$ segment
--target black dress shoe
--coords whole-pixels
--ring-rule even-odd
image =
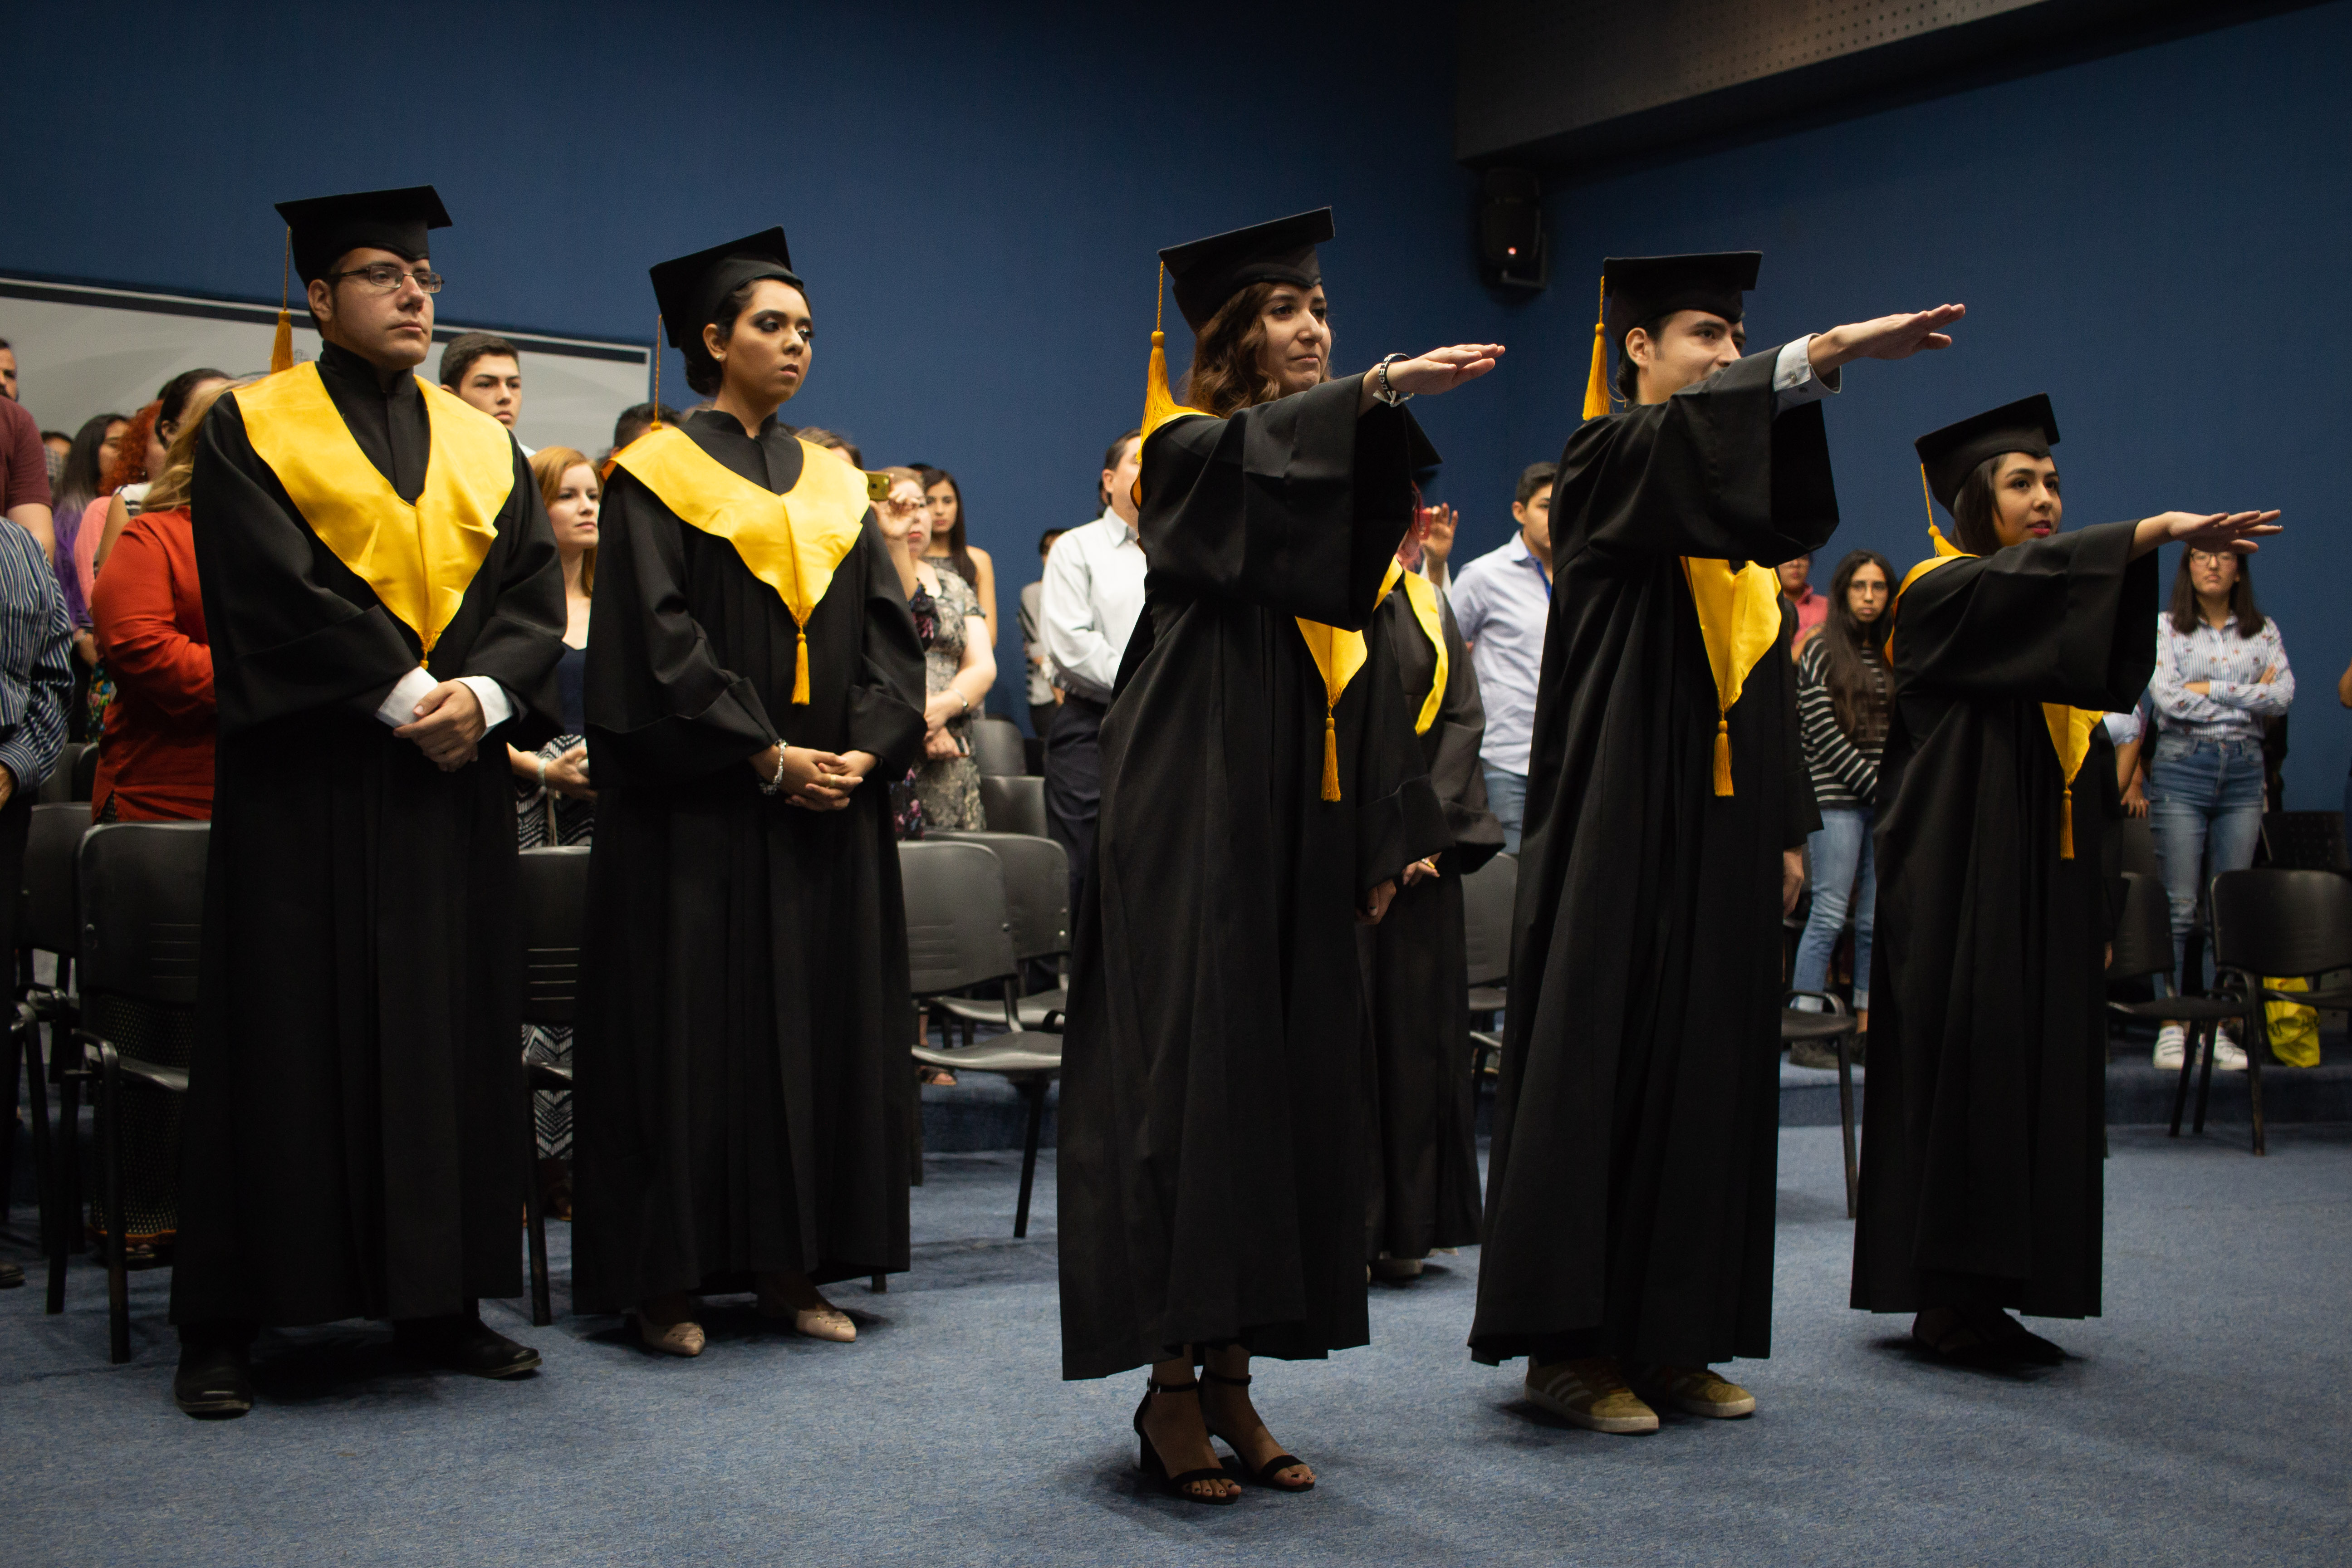
[[[247,1351],[240,1344],[184,1344],[173,1383],[173,1395],[176,1405],[189,1415],[200,1418],[233,1418],[248,1413],[254,1402]]]
[[[496,1380],[513,1377],[539,1369],[542,1360],[536,1350],[499,1334],[472,1316],[399,1321],[394,1324],[396,1346],[404,1352],[440,1368]]]
[[[26,1275],[21,1266],[12,1262],[0,1262],[0,1289],[13,1289],[22,1287],[26,1281]]]

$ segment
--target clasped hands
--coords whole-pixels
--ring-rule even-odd
[[[462,681],[454,679],[438,682],[414,705],[415,720],[394,729],[395,737],[414,742],[442,772],[453,772],[475,760],[478,743],[488,731],[486,717],[473,690]]]
[[[772,745],[750,760],[761,780],[780,783],[779,792],[794,805],[815,811],[838,811],[850,804],[851,795],[877,761],[872,753],[861,751],[835,753],[800,747]]]

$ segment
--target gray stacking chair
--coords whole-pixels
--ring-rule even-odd
[[[34,805],[23,864],[23,887],[16,931],[18,983],[7,1082],[14,1089],[17,1059],[23,1063],[31,1112],[31,1135],[41,1224],[42,1251],[49,1265],[47,1312],[62,1313],[66,1258],[80,1230],[60,1217],[79,1213],[79,1162],[52,1158],[47,1085],[58,1081],[66,1110],[61,1138],[74,1139],[79,1121],[79,1079],[58,1080],[60,1068],[71,1056],[66,1036],[79,1021],[73,988],[79,938],[76,879],[79,846],[89,826],[89,807],[81,803],[53,803]],[[57,965],[53,985],[35,984],[33,960],[40,952],[51,953]],[[12,1143],[0,1143],[5,1157],[14,1155]]]
[[[1484,1074],[1490,1051],[1499,1064],[1501,1042],[1494,1029],[1495,1015],[1507,1005],[1513,910],[1515,902],[1517,858],[1509,853],[1497,853],[1463,879],[1468,1009],[1475,1021],[1483,1020],[1486,1027],[1473,1030],[1473,1072]]]
[[[575,1017],[591,850],[586,845],[528,849],[519,852],[519,897],[523,935],[524,991],[523,1023],[554,1026],[572,1025]],[[536,1121],[533,1100],[535,1091],[568,1092],[574,1084],[570,1068],[528,1059],[521,1060],[521,1108],[530,1294],[534,1326],[546,1326],[552,1321],[544,1208],[536,1170]]]
[[[971,752],[983,776],[1024,776],[1028,773],[1025,740],[1017,725],[1009,720],[982,717],[972,721],[969,728]]]
[[[2215,964],[2223,986],[2236,989],[2248,1068],[2253,1155],[2266,1154],[2262,1093],[2262,1061],[2269,1050],[2265,1004],[2281,1000],[2326,1011],[2352,1006],[2352,985],[2321,989],[2316,982],[2328,972],[2352,967],[2352,879],[2336,871],[2263,868],[2225,872],[2214,878],[2210,888]],[[2210,1053],[2199,1092],[2198,1126],[2201,1129],[2210,1080]],[[2270,983],[2277,978],[2303,978],[2314,985],[2306,993],[2279,989]]]
[[[1848,1219],[1855,1218],[1858,1200],[1858,1155],[1852,1076],[1852,1050],[1858,1028],[1858,1020],[1849,1013],[1845,1000],[1827,993],[1792,991],[1786,995],[1780,1016],[1780,1042],[1784,1048],[1801,1042],[1834,1044],[1837,1055]],[[1822,1003],[1822,1012],[1799,1010],[1787,1005],[1803,997]]]
[[[927,841],[977,843],[997,856],[1003,870],[1009,924],[1017,964],[1058,963],[1070,951],[1069,874],[1066,850],[1051,838],[992,832],[944,831],[927,834]],[[974,1025],[1002,1022],[1003,1009],[1000,1000],[948,996],[938,998],[932,1005],[962,1022],[963,1046],[972,1045]],[[1022,996],[1016,1006],[1021,1028],[1040,1029],[1048,1015],[1066,1009],[1066,986],[1059,985]]]
[[[2173,979],[2169,905],[2160,878],[2135,871],[2125,871],[2126,893],[2114,937],[2112,955],[2105,979],[2115,982],[2158,976]],[[2243,1004],[2234,997],[2221,995],[2160,995],[2146,1001],[2106,1001],[2110,1019],[2158,1023],[2169,1019],[2181,1019],[2188,1026],[2189,1039],[2177,1085],[2169,1135],[2178,1138],[2191,1070],[2201,1057],[2207,1058],[2210,1083],[2210,1056],[2219,1023],[2240,1016]],[[2195,1131],[2203,1131],[2204,1101],[2200,1100]]]
[[[1003,776],[983,773],[980,783],[984,818],[989,831],[1019,834],[1040,837],[1049,837],[1043,779],[1035,776]]]

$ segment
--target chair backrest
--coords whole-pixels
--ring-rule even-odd
[[[984,773],[981,780],[981,795],[984,817],[989,830],[1044,837],[1049,836],[1042,777],[993,775]]]
[[[2121,841],[2120,869],[2126,873],[2143,876],[2161,881],[2161,868],[2157,855],[2149,818],[2126,816],[2114,826]]]
[[[57,804],[89,799],[89,791],[85,788],[78,795],[75,791],[79,763],[84,754],[94,750],[89,743],[68,742],[48,777],[44,780],[37,795],[37,804]]]
[[[2126,889],[2124,904],[2113,938],[2113,957],[2106,971],[2106,979],[2119,980],[2169,973],[2172,961],[2169,906],[2160,879],[2127,871],[2124,875]]]
[[[993,832],[948,831],[927,835],[926,841],[975,842],[996,855],[1001,862],[1010,930],[1016,960],[1023,962],[1053,960],[1069,952],[1068,860],[1061,845],[1050,838]]]
[[[997,856],[979,844],[944,840],[903,841],[898,847],[908,947],[910,990],[920,998],[1012,976],[1016,968],[1007,915],[1003,868]]]
[[[2281,811],[2266,813],[2263,819],[2263,838],[2272,868],[2341,871],[2352,868],[2352,858],[2347,858],[2345,817],[2341,811]]]
[[[1517,856],[1498,852],[1478,869],[1464,879],[1465,928],[1467,963],[1466,983],[1475,986],[1494,984],[1507,980],[1510,964],[1510,940],[1517,864]]]
[[[78,950],[79,936],[77,888],[79,849],[90,826],[88,805],[68,802],[34,805],[23,864],[23,889],[16,938],[18,946],[59,954],[72,954]]]
[[[90,827],[79,844],[80,989],[172,1008],[195,1005],[210,824],[192,822],[104,824]]]
[[[572,1022],[579,981],[591,848],[587,845],[525,849],[518,854],[525,984],[523,1022],[559,1025]]]
[[[1009,720],[984,717],[974,721],[969,727],[971,753],[982,775],[1020,777],[1028,773],[1024,738],[1017,725]]]
[[[74,764],[71,787],[73,800],[85,803],[92,802],[94,796],[95,778],[100,760],[100,748],[96,743],[85,742]]]
[[[2259,976],[2305,977],[2352,965],[2352,879],[2326,871],[2263,868],[2224,872],[2212,880],[2213,954],[2216,964]]]

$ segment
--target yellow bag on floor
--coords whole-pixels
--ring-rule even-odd
[[[2302,1068],[2317,1067],[2320,1056],[2316,1010],[2298,1004],[2273,1000],[2265,1004],[2266,1030],[2273,1057],[2285,1065]],[[2265,978],[2262,983],[2266,988],[2291,991],[2308,990],[2307,981],[2300,978]]]

